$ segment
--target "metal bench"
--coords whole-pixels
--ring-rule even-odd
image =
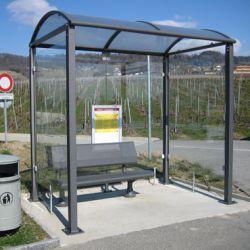
[[[107,191],[108,184],[114,184],[127,181],[127,186],[126,197],[134,197],[135,193],[133,190],[133,182],[139,179],[144,179],[154,177],[154,171],[150,169],[146,169],[138,168],[138,170],[131,170],[127,169],[127,164],[137,164],[137,156],[135,146],[133,142],[123,142],[119,143],[90,144],[77,144],[77,169],[80,169],[107,166],[107,170],[110,166],[121,165],[121,172],[113,172],[97,174],[85,175],[77,173],[77,187],[80,188],[95,186],[105,185]],[[49,166],[53,167],[57,171],[59,172],[66,169],[67,165],[67,149],[65,145],[59,145],[57,146],[49,146],[46,148]],[[60,201],[64,200],[64,191],[67,187],[67,180],[64,179],[59,180],[60,190]]]

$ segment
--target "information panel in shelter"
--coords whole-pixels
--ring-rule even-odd
[[[121,142],[122,138],[122,109],[121,105],[93,105],[92,108],[92,143],[96,144],[97,143],[104,143]]]

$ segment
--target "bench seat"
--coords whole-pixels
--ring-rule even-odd
[[[114,172],[95,174],[87,175],[80,171],[77,174],[77,188],[83,188],[106,185],[104,191],[108,191],[108,185],[127,181],[127,190],[126,197],[134,197],[135,193],[133,190],[133,182],[139,179],[148,179],[154,176],[154,171],[150,169],[139,169],[133,170],[126,167],[131,164],[134,166],[138,165],[137,160],[137,155],[134,143],[132,142],[119,142],[117,143],[87,144],[77,144],[77,160],[76,158],[77,170],[84,170],[99,167],[105,167],[109,170],[110,166],[120,165],[122,171],[118,172]],[[66,145],[57,145],[53,146],[47,146],[46,150],[48,159],[48,165],[60,174],[63,171],[67,170],[67,149]],[[60,190],[59,205],[66,205],[64,192],[67,188],[67,179],[61,178],[59,181]]]
[[[78,176],[77,179],[77,187],[79,188],[88,187],[105,184],[112,184],[121,182],[126,181],[130,181],[132,182],[138,179],[145,179],[154,177],[154,174],[153,170],[140,169],[138,170],[134,170],[123,172],[116,173],[118,172],[92,175],[86,175]],[[62,188],[66,188],[67,184],[66,180],[62,180],[61,183]]]

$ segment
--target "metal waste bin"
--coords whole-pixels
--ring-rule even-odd
[[[19,163],[19,158],[15,156],[11,155],[0,155],[0,231],[5,231],[14,229],[18,228],[21,224],[21,199],[20,186]]]

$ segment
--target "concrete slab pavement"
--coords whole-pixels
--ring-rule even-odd
[[[123,197],[124,191],[127,185],[116,185],[117,191],[104,194],[100,192],[100,188],[95,188],[80,190],[78,192],[78,225],[85,233],[71,236],[65,235],[62,231],[67,220],[67,208],[54,208],[54,215],[50,214],[43,204],[39,203],[29,203],[27,194],[22,196],[22,208],[39,223],[51,235],[59,237],[62,245],[80,244],[97,239],[124,234],[132,232],[155,228],[159,227],[192,220],[242,212],[250,210],[250,203],[245,201],[238,200],[236,204],[228,206],[219,202],[219,196],[205,192],[202,194],[198,192],[193,192],[173,185],[151,184],[146,181],[139,181],[135,183],[135,189],[139,194],[133,199],[128,199]]]

